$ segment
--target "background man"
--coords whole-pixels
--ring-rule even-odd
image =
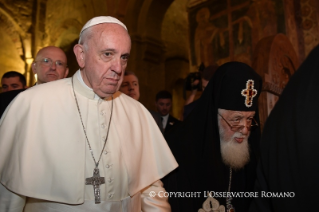
[[[161,133],[146,109],[138,102],[118,91],[127,65],[131,47],[131,41],[125,25],[116,18],[101,16],[89,20],[81,30],[79,43],[74,46],[74,51],[80,68],[73,77],[37,86],[20,94],[11,105],[5,117],[1,119],[0,130],[0,211],[15,211],[36,212],[52,210],[57,211],[131,211],[135,212],[146,211],[169,211],[170,207],[166,198],[150,197],[150,191],[157,193],[164,190],[162,182],[158,180],[176,168],[177,164],[168,147]]]
[[[120,89],[121,92],[129,96],[138,101],[140,96],[139,86],[138,77],[133,73],[135,72],[125,71],[124,77]],[[149,110],[160,130],[163,132],[162,122],[161,121],[161,117],[157,112],[150,110]]]
[[[14,71],[8,71],[10,72],[6,72],[2,77],[1,82],[2,88],[2,92],[6,92],[14,90],[25,89],[26,87],[26,81],[25,77],[21,73]]]
[[[138,101],[140,96],[139,85],[138,79],[136,75],[133,72],[127,71],[126,70],[124,76],[123,81],[119,90],[123,93],[124,93],[129,96]]]
[[[37,53],[36,58],[32,65],[33,74],[37,74],[37,84],[40,84],[56,80],[65,78],[68,74],[67,62],[67,58],[63,50],[57,47],[52,46],[48,46],[43,48]],[[15,91],[8,92],[4,94],[0,94],[0,119],[6,108],[15,97],[21,92],[25,90],[26,86],[26,82],[25,78],[22,74],[18,73],[19,78],[24,82],[24,86]],[[18,77],[13,77],[16,82],[18,79]],[[7,72],[4,76],[6,76]]]
[[[159,92],[156,95],[156,100],[155,104],[158,112],[161,116],[162,120],[162,124],[163,128],[165,134],[167,134],[174,125],[180,123],[180,121],[169,114],[171,110],[172,104],[172,96],[170,92],[164,90]]]
[[[167,139],[167,141],[174,155],[179,163],[179,168],[163,181],[168,192],[175,191],[201,192],[201,195],[193,198],[174,198],[170,199],[172,211],[199,211],[200,207],[204,211],[218,211],[226,208],[227,212],[235,208],[236,212],[244,212],[248,210],[251,199],[246,197],[224,198],[222,195],[209,197],[208,192],[242,192],[253,191],[257,159],[256,156],[259,144],[260,130],[256,128],[259,120],[257,111],[258,97],[261,91],[261,78],[252,68],[245,64],[237,62],[229,62],[219,67],[202,95],[198,101],[198,105],[180,127],[171,132]]]
[[[32,70],[34,74],[37,74],[37,84],[40,84],[53,81],[67,77],[69,70],[67,66],[67,58],[63,50],[57,47],[53,46],[49,46],[43,48],[38,52],[35,60],[32,64]]]

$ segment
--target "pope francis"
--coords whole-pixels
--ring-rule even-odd
[[[112,212],[171,211],[166,198],[161,198],[157,195],[152,195],[164,190],[163,185],[160,179],[176,168],[177,164],[154,120],[147,110],[137,101],[117,91],[122,81],[129,56],[131,47],[131,40],[125,25],[117,19],[107,16],[102,16],[94,18],[87,22],[81,31],[79,43],[74,46],[74,51],[80,68],[73,77],[35,86],[18,95],[7,108],[0,121],[0,211],[16,212],[21,211],[29,212],[88,211],[93,212],[108,211]]]

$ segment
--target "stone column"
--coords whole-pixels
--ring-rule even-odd
[[[165,89],[165,78],[164,49],[162,41],[154,38],[148,37],[143,37],[143,38],[138,35],[131,35],[132,43],[132,47],[131,54],[132,56],[129,60],[129,65],[127,69],[128,70],[135,72],[139,79],[141,97],[140,95],[140,101],[146,108],[151,109],[155,109],[154,104],[155,100],[155,96],[158,91]]]

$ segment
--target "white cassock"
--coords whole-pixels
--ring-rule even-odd
[[[31,212],[50,211],[112,211],[116,212],[137,211],[171,211],[166,198],[150,197],[149,192],[153,191],[156,193],[165,191],[160,180],[162,178],[178,166],[169,148],[153,118],[147,110],[137,101],[119,92],[113,94],[113,113],[110,126],[108,139],[99,164],[100,176],[105,178],[105,184],[100,185],[101,193],[101,204],[95,204],[93,186],[85,184],[85,178],[93,177],[94,163],[85,136],[76,104],[72,87],[72,78],[83,122],[94,156],[98,160],[102,150],[109,125],[112,101],[98,98],[90,88],[85,85],[79,70],[73,77],[35,86],[18,95],[8,107],[0,121],[0,211],[8,211],[12,212],[21,211]]]

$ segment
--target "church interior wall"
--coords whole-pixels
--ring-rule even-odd
[[[9,28],[5,28],[9,26],[6,26],[1,24],[0,27],[0,35],[1,39],[0,41],[1,49],[0,47],[1,63],[1,70],[4,73],[12,70],[16,70],[17,72],[24,73],[25,68],[25,64],[23,60],[21,58],[19,52],[19,48],[18,50],[16,44],[20,44],[21,46],[19,35],[17,34],[10,36],[11,33],[8,33]],[[16,37],[13,39],[11,38]],[[12,32],[15,33],[17,32]]]
[[[171,91],[173,95],[173,101],[172,112],[177,119],[181,116],[183,107],[185,100],[183,94],[184,83],[182,81],[190,72],[189,53],[190,55],[189,46],[189,31],[188,22],[187,5],[185,0],[175,0],[170,6],[167,10],[163,20],[161,32],[161,37],[163,41],[165,50],[165,89]]]
[[[116,17],[127,25],[132,41],[132,47],[130,61],[127,69],[136,73],[140,81],[141,97],[140,101],[149,109],[154,109],[155,94],[161,90],[166,89],[174,94],[173,115],[179,118],[184,101],[181,80],[191,72],[197,71],[199,63],[204,61],[205,65],[216,63],[220,65],[225,62],[232,60],[242,61],[252,65],[254,49],[261,39],[281,33],[288,37],[298,58],[300,64],[309,53],[319,42],[319,2],[315,0],[258,0],[254,1],[244,0],[229,0],[225,1],[209,0],[96,0],[89,1],[81,0],[59,1],[55,0],[0,0],[0,23],[1,49],[0,60],[2,67],[0,71],[0,78],[6,71],[15,70],[24,74],[27,78],[29,87],[35,80],[31,70],[31,65],[37,51],[44,46],[53,45],[60,47],[67,53],[71,76],[78,68],[73,52],[73,45],[77,43],[80,30],[87,20],[95,16],[104,15],[111,15]]]

